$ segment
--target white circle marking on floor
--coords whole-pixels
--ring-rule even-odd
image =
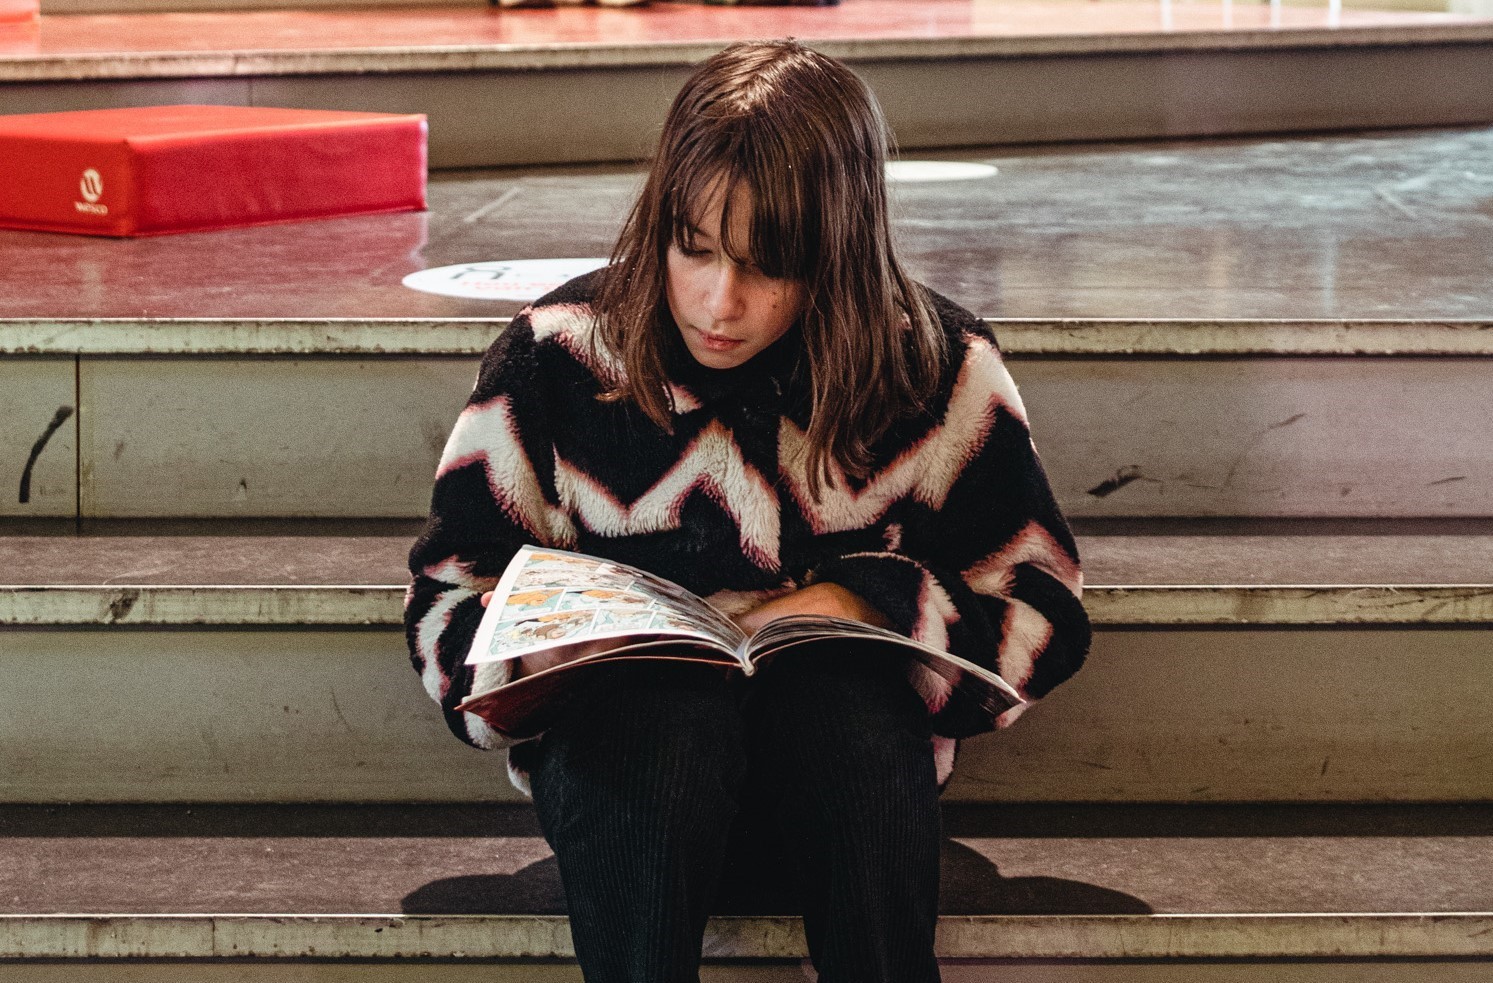
[[[904,183],[973,180],[995,176],[999,172],[995,166],[970,162],[906,160],[887,162],[886,175],[888,182]]]
[[[573,278],[606,265],[609,260],[602,258],[557,258],[549,259],[474,262],[428,269],[409,274],[402,281],[403,285],[414,290],[451,297],[517,301],[533,301]]]

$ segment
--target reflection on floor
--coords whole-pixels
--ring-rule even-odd
[[[996,176],[967,181],[896,184],[894,215],[903,256],[915,275],[986,317],[1482,319],[1493,310],[1493,128],[1272,138],[972,149],[937,156],[996,165]],[[521,303],[435,296],[400,285],[405,275],[422,269],[488,260],[605,256],[641,177],[636,167],[596,166],[436,173],[430,185],[430,211],[126,240],[0,230],[0,318],[506,317]]]

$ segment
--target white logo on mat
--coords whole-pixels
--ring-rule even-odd
[[[80,183],[80,191],[83,198],[90,203],[96,203],[102,195],[103,188],[102,179],[97,170],[90,168],[83,172]]]

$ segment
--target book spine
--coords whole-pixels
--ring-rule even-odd
[[[749,653],[752,637],[746,637],[734,648],[733,655],[741,666],[745,675],[750,676],[755,674],[757,667],[750,657]]]

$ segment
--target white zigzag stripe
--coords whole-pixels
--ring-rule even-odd
[[[1044,527],[1032,520],[1004,546],[964,572],[963,579],[978,593],[1006,598],[1008,604],[1002,624],[1002,640],[998,656],[998,672],[1023,694],[1037,660],[1052,639],[1053,625],[1036,608],[1009,596],[1015,565],[1029,564],[1051,575],[1077,597],[1082,595],[1082,574],[1077,565]],[[997,727],[1005,728],[1015,722],[1024,708],[1018,707],[1004,712],[997,720]]]
[[[941,787],[950,777],[953,770],[958,740],[938,735],[933,735],[931,740],[935,764],[935,773],[936,783]]]
[[[960,620],[960,615],[948,593],[925,568],[918,598],[919,618],[911,633],[911,637],[932,647],[945,651],[949,649],[948,627]],[[936,713],[943,709],[952,695],[952,684],[942,676],[914,661],[913,665],[923,678],[915,682],[931,712]]]
[[[983,445],[998,409],[1004,408],[1026,424],[1025,411],[1014,384],[992,345],[981,336],[968,337],[969,346],[943,422],[872,478],[859,492],[851,490],[839,468],[831,464],[833,482],[822,490],[817,504],[809,495],[807,477],[807,441],[805,433],[785,417],[779,433],[780,461],[789,487],[816,534],[864,528],[879,519],[892,504],[910,495],[935,509],[940,508],[958,476]]]
[[[555,304],[542,307],[529,307],[521,314],[527,314],[536,342],[540,342],[552,336],[561,335],[563,340],[585,342],[589,340],[595,317],[590,306],[583,304]]]
[[[529,321],[536,344],[553,337],[573,358],[599,378],[615,378],[620,376],[622,368],[620,361],[604,350],[599,351],[593,348],[592,342],[597,316],[588,304],[562,304],[528,309]]]
[[[1052,625],[1039,611],[1022,601],[1010,599],[1004,616],[998,666],[999,674],[1025,697],[1025,687],[1029,681],[1037,659],[1052,637]]]
[[[593,350],[592,343],[597,317],[588,305],[570,304],[527,309],[536,344],[553,337],[572,357],[599,377],[618,378],[622,375],[622,362],[608,353]],[[671,382],[669,388],[675,415],[682,415],[699,409],[702,404],[687,388]]]
[[[484,693],[506,683],[512,678],[513,663],[507,659],[494,662],[482,663],[474,667],[472,693]],[[463,721],[469,736],[479,747],[490,749],[509,743],[481,717],[466,711],[463,715]]]
[[[1078,598],[1082,596],[1082,573],[1078,566],[1052,536],[1050,532],[1036,521],[1031,521],[1003,547],[964,571],[963,578],[973,590],[985,594],[1003,596],[1011,589],[1013,569],[1018,564],[1029,564],[1054,577]]]
[[[463,588],[455,588],[441,594],[418,624],[416,644],[422,660],[421,677],[423,685],[430,697],[438,703],[442,702],[451,682],[442,673],[437,656],[437,648],[441,635],[449,625],[452,611],[461,602],[476,595],[476,591]],[[477,746],[489,750],[498,744],[499,736],[482,718],[470,713],[463,713],[463,723],[468,735]],[[506,682],[511,672],[511,663],[500,662],[479,667],[473,689],[484,691]],[[498,667],[496,672],[489,670],[484,678],[484,670],[488,670],[490,665]]]
[[[475,595],[471,591],[458,588],[442,593],[419,622],[416,634],[416,645],[422,660],[421,678],[427,692],[434,701],[440,702],[445,694],[448,684],[442,672],[436,655],[440,637],[449,623],[452,611],[462,601]]]
[[[671,383],[669,387],[675,415],[683,415],[700,409],[702,405],[696,396],[685,387]]]
[[[918,618],[909,633],[909,637],[939,650],[949,651],[948,627],[960,620],[960,615],[951,597],[933,575],[918,561],[905,555],[892,552],[868,552],[846,555],[844,559],[873,558],[910,564],[919,571],[921,578],[917,602]],[[946,705],[953,692],[952,684],[943,677],[915,660],[909,660],[908,678],[932,713],[937,713]]]
[[[780,532],[779,505],[770,483],[745,460],[730,431],[714,421],[694,439],[679,460],[640,497],[626,506],[607,488],[585,472],[557,458],[556,481],[562,507],[567,507],[587,529],[611,537],[679,529],[682,506],[689,495],[697,489],[704,490],[731,515],[738,527],[742,550],[756,565],[766,570],[776,570],[779,564]]]
[[[471,572],[472,563],[460,561],[457,557],[451,556],[425,567],[423,573],[428,577],[439,582],[452,584],[478,591],[490,590],[496,583],[496,578],[478,578],[473,576]]]
[[[567,514],[544,499],[532,464],[525,454],[507,397],[499,396],[486,403],[467,407],[459,417],[446,444],[437,472],[437,479],[456,469],[478,461],[484,464],[488,485],[494,499],[511,519],[539,543],[558,547],[573,544],[576,532]]]
[[[533,796],[530,778],[527,772],[520,770],[515,764],[510,756],[507,763],[507,771],[510,782],[523,796],[532,800]]]
[[[475,714],[469,713],[463,713],[463,723],[469,737],[476,746],[484,750],[492,750],[502,745],[502,740],[499,734],[484,720]]]
[[[918,600],[919,620],[912,633],[912,637],[936,648],[947,650],[949,642],[948,627],[960,620],[959,612],[947,592],[934,576],[924,569],[923,578]]]

